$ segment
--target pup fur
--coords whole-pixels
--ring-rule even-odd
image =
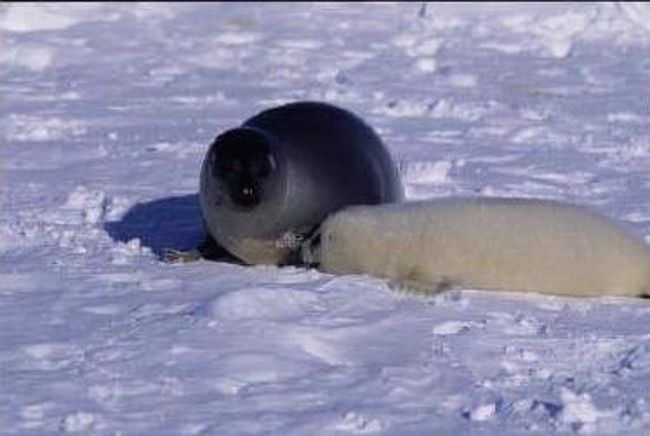
[[[547,200],[492,198],[457,198],[386,205],[349,207],[330,216],[321,226],[320,268],[327,272],[368,274],[391,279],[408,287],[429,291],[441,290],[454,285],[474,288],[534,292],[574,296],[614,295],[619,296],[642,296],[650,293],[650,246],[623,224],[582,207]]]

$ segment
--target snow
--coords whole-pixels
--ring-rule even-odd
[[[0,410],[2,434],[71,432],[101,434],[468,434],[579,433],[644,434],[650,423],[650,308],[646,301],[605,297],[586,300],[459,289],[428,298],[394,290],[383,280],[361,276],[336,276],[296,268],[250,267],[204,261],[187,265],[165,265],[155,257],[165,247],[184,249],[199,242],[202,232],[196,199],[200,163],[213,136],[267,107],[300,99],[323,99],[355,111],[379,131],[399,165],[409,199],[464,195],[547,197],[588,205],[627,223],[650,240],[650,105],[650,7],[642,3],[357,4],[7,3],[0,5]]]

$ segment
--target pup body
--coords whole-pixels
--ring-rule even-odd
[[[582,207],[544,200],[495,198],[459,198],[373,206],[353,206],[331,215],[321,226],[320,268],[327,272],[368,274],[388,278],[417,289],[433,291],[456,285],[475,288],[534,292],[578,296],[606,295],[639,296],[650,293],[650,246],[622,224]]]

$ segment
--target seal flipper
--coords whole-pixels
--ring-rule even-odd
[[[163,262],[168,263],[187,263],[196,261],[202,258],[198,249],[188,250],[189,251],[178,250],[170,248],[164,248],[160,257]]]
[[[443,278],[435,282],[431,282],[424,279],[416,273],[409,273],[407,276],[399,279],[392,279],[388,281],[388,284],[391,289],[408,293],[413,292],[424,294],[433,295],[449,291],[455,289],[459,289],[463,287],[460,282],[447,278]]]
[[[318,268],[320,261],[321,232],[320,225],[316,225],[311,231],[307,232],[305,237],[297,251],[297,258],[294,264],[309,268]]]
[[[244,264],[242,261],[231,254],[220,245],[209,235],[208,235],[200,245],[194,249],[185,251],[170,248],[164,249],[161,257],[164,262],[169,263],[188,263],[204,259],[215,261],[219,261],[238,264]]]

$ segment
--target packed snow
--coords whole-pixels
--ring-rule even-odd
[[[605,297],[584,299],[460,289],[429,297],[393,290],[385,280],[363,276],[335,276],[293,267],[245,266],[205,261],[184,265],[163,264],[158,257],[163,248],[189,249],[203,238],[196,195],[201,160],[214,135],[271,106],[298,100],[322,100],[353,110],[378,130],[398,164],[409,200],[450,196],[512,196],[550,198],[586,205],[627,223],[650,241],[650,7],[647,3],[379,4],[7,3],[0,5],[0,424],[3,434],[49,434],[53,433],[227,435],[262,434],[497,434],[506,435],[562,433],[646,434],[650,425],[650,304],[646,300]]]

